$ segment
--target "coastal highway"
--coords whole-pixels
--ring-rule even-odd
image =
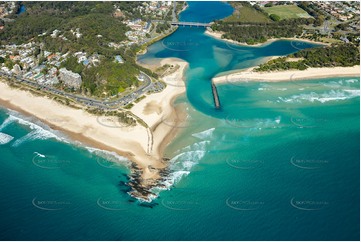
[[[63,96],[63,97],[72,99],[77,102],[90,107],[96,107],[101,109],[110,110],[115,110],[128,104],[132,102],[138,98],[142,95],[151,87],[152,83],[151,79],[148,75],[143,72],[141,74],[144,78],[143,85],[138,88],[137,90],[132,93],[118,99],[111,101],[103,101],[82,96],[66,92],[50,86],[37,83],[37,82],[22,78],[23,77],[15,76],[15,77],[18,82],[34,87],[53,94]],[[14,76],[1,72],[0,73],[1,75],[8,78],[12,78]]]

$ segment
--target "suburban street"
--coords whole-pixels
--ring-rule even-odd
[[[106,110],[113,110],[118,109],[127,105],[135,100],[148,91],[153,85],[151,79],[148,75],[143,72],[140,73],[143,78],[143,82],[141,86],[135,91],[120,98],[112,101],[103,101],[66,92],[50,86],[37,83],[38,82],[28,80],[18,76],[15,76],[16,80],[21,83],[34,87],[53,94],[62,96],[73,100],[84,105],[91,107],[95,107]],[[0,72],[1,75],[8,78],[13,78],[14,76],[9,75],[2,72]]]

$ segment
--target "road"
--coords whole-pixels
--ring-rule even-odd
[[[143,85],[138,88],[137,90],[132,93],[118,99],[111,101],[103,101],[82,96],[66,92],[50,86],[40,84],[34,81],[29,80],[18,76],[14,76],[20,83],[23,83],[50,93],[72,99],[73,100],[89,107],[96,107],[101,109],[110,110],[115,110],[120,108],[118,107],[123,107],[132,102],[138,98],[142,95],[151,87],[152,83],[151,79],[148,75],[143,72],[140,73],[144,78]],[[14,77],[5,73],[1,72],[0,71],[0,75],[10,78]]]

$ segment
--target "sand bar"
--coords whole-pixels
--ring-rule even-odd
[[[234,40],[221,38],[224,33],[220,31],[213,31],[208,28],[207,29],[205,32],[205,34],[217,39],[230,43],[243,46],[258,47],[262,47],[272,43],[279,40],[283,40],[298,41],[306,42],[316,44],[326,45],[330,45],[330,44],[322,42],[311,41],[311,40],[303,38],[272,38],[263,43],[257,43],[253,45],[250,45],[246,43],[242,43]],[[297,47],[296,45],[295,49]]]
[[[241,82],[249,82],[253,81],[268,82],[291,81],[297,80],[317,78],[337,77],[338,76],[342,77],[345,76],[360,76],[360,66],[355,66],[351,67],[337,67],[327,68],[329,67],[321,68],[309,68],[305,70],[289,70],[285,71],[265,72],[255,72],[254,69],[255,67],[224,75],[220,75],[213,78],[214,83]]]

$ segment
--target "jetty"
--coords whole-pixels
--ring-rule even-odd
[[[220,100],[218,94],[218,92],[216,86],[213,81],[212,79],[211,83],[212,91],[214,102],[215,107],[216,109],[220,109],[221,107]]]

